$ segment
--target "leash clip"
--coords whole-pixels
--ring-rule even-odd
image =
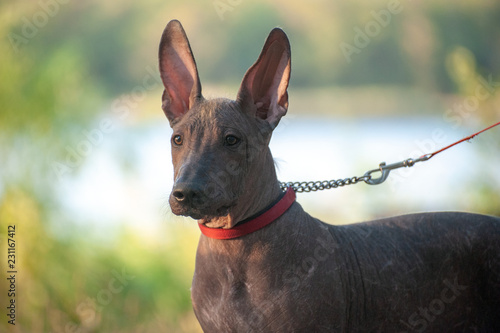
[[[396,169],[404,167],[411,167],[415,165],[415,163],[419,162],[426,161],[432,157],[432,154],[427,154],[415,159],[411,158],[395,163],[387,165],[383,162],[379,164],[379,168],[375,169],[369,171],[364,174],[365,182],[370,185],[377,185],[382,183],[389,177],[390,171]],[[376,172],[380,172],[381,173],[380,177],[376,178],[372,178],[372,173]]]

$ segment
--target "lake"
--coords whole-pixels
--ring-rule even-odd
[[[65,208],[82,224],[92,223],[95,227],[111,231],[125,224],[138,231],[154,237],[162,224],[178,221],[168,209],[168,197],[172,184],[172,167],[170,157],[170,140],[171,130],[166,120],[155,121],[131,125],[121,124],[106,137],[85,160],[78,175],[60,183],[60,196]],[[271,147],[281,181],[331,180],[363,175],[368,170],[377,168],[380,162],[394,163],[435,151],[484,127],[476,123],[474,128],[453,127],[443,119],[429,117],[417,118],[344,118],[295,116],[289,114],[283,119],[273,135]],[[500,176],[498,172],[500,157],[491,132],[486,132],[469,143],[465,142],[425,162],[418,163],[414,167],[393,171],[385,183],[373,186],[364,183],[313,193],[298,194],[297,200],[313,215],[334,224],[345,224],[377,217],[421,211],[451,210],[474,211],[481,200],[485,186],[500,188]]]

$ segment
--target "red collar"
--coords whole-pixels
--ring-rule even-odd
[[[290,186],[278,202],[258,216],[249,220],[238,223],[235,227],[229,229],[215,228],[209,228],[202,224],[199,224],[200,230],[206,236],[215,239],[231,239],[241,237],[254,232],[268,225],[273,222],[288,210],[289,207],[295,202],[296,196],[294,191]]]

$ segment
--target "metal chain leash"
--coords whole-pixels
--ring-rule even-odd
[[[290,182],[280,182],[280,188],[284,191],[290,186],[296,193],[311,192],[341,187],[356,184],[362,181],[370,185],[377,185],[383,183],[388,178],[390,171],[400,168],[414,166],[416,163],[426,161],[438,154],[460,143],[470,140],[476,136],[496,126],[500,126],[500,122],[498,122],[480,131],[451,144],[443,148],[432,153],[423,155],[418,158],[409,158],[405,160],[387,165],[385,162],[379,163],[379,168],[367,171],[362,177],[356,177],[326,181]],[[380,172],[380,177],[374,179],[371,175],[376,172]]]
[[[379,168],[368,171],[361,177],[355,177],[336,180],[324,181],[292,182],[280,182],[280,188],[284,191],[290,186],[297,193],[318,191],[346,186],[356,184],[362,181],[370,185],[377,185],[383,183],[388,178],[390,171],[395,169],[414,166],[416,163],[426,161],[438,154],[462,142],[471,140],[476,136],[492,128],[500,125],[500,121],[482,130],[453,143],[443,148],[432,153],[423,155],[418,158],[411,158],[395,163],[387,165],[383,162],[379,164]],[[379,171],[382,174],[377,178],[373,178],[371,174]]]
[[[284,192],[288,187],[292,187],[296,193],[310,192],[335,188],[356,184],[362,181],[370,185],[377,185],[383,183],[388,178],[390,171],[396,169],[404,167],[412,167],[418,162],[426,161],[432,157],[431,154],[427,154],[415,159],[410,158],[399,162],[387,165],[383,162],[379,164],[379,168],[367,171],[362,177],[354,177],[342,179],[326,181],[290,182],[280,182],[280,187]],[[372,173],[379,172],[382,174],[377,178],[372,178]]]
[[[368,182],[371,178],[371,175],[365,175],[361,177],[356,177],[334,180],[326,181],[292,182],[280,182],[280,187],[284,192],[289,186],[297,193],[310,192],[329,189],[341,187],[348,185],[356,184],[362,181]]]

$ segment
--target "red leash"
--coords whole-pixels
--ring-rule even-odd
[[[496,126],[500,125],[500,122],[497,123],[492,125],[476,133],[462,139],[443,148],[430,154],[424,155],[420,157],[429,156],[427,159],[429,159],[434,156],[458,144],[472,139],[476,136]]]
[[[379,168],[371,170],[366,172],[364,176],[359,178],[363,180],[370,185],[377,185],[383,183],[388,177],[391,170],[397,169],[403,167],[412,167],[415,163],[429,160],[429,159],[438,154],[462,142],[470,140],[476,136],[496,126],[500,125],[500,121],[480,131],[447,146],[432,153],[425,154],[416,159],[409,158],[403,161],[387,165],[385,162],[380,163]],[[370,175],[375,172],[381,172],[381,176],[378,178],[374,178]]]

